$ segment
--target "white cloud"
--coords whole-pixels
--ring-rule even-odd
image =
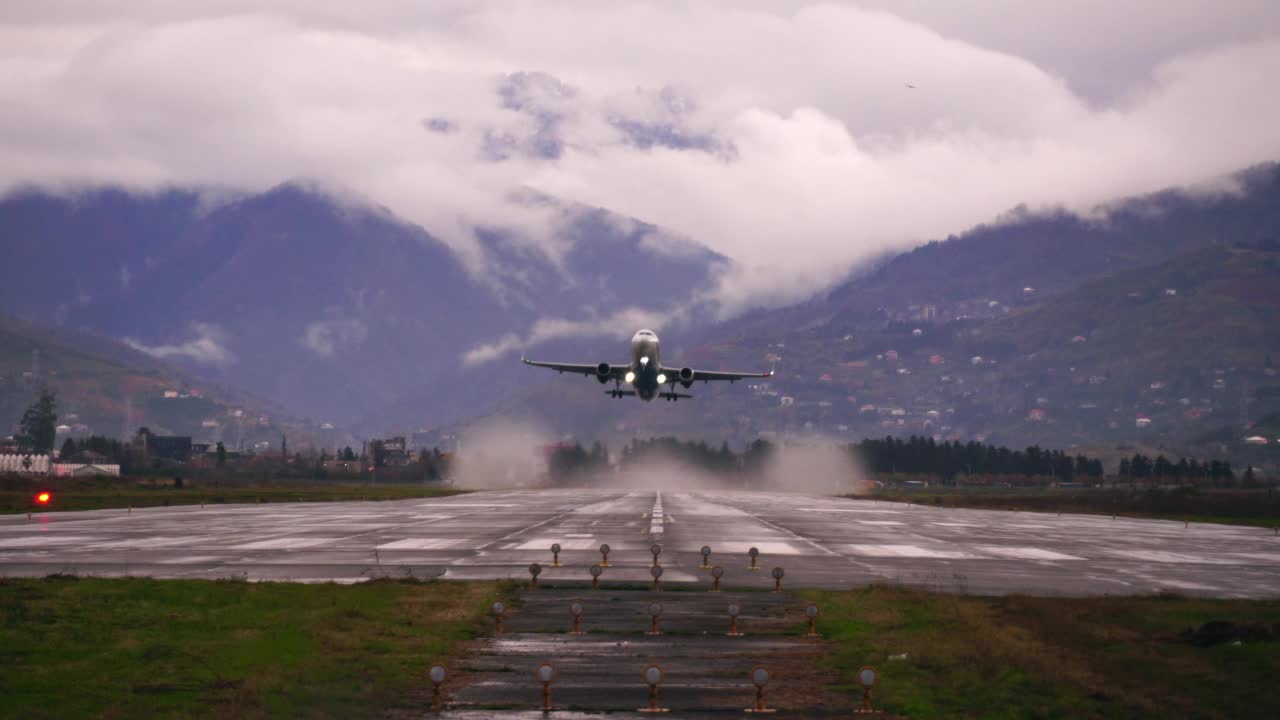
[[[309,324],[305,329],[300,341],[302,345],[317,355],[323,357],[330,357],[343,348],[357,346],[367,338],[368,328],[362,321],[354,319],[320,321]]]
[[[205,365],[223,366],[234,364],[238,359],[226,346],[225,335],[219,327],[213,324],[198,322],[194,322],[191,327],[195,337],[182,343],[163,345],[148,345],[131,338],[125,338],[124,342],[136,350],[160,359],[188,359]]]
[[[1019,204],[1085,209],[1118,196],[1196,182],[1280,155],[1280,96],[1270,87],[1280,66],[1280,6],[1272,2],[1187,0],[932,3],[921,0],[852,4],[754,0],[733,6],[652,0],[623,4],[566,0],[351,4],[319,0],[225,1],[203,3],[12,3],[0,8],[0,191],[21,184],[118,183],[141,188],[174,183],[261,190],[290,178],[308,178],[377,202],[450,243],[482,274],[473,234],[477,226],[507,228],[554,251],[563,217],[552,204],[527,201],[529,189],[636,218],[707,245],[737,262],[712,298],[722,312],[798,299],[836,280],[859,260],[965,229]],[[334,352],[326,330],[319,330],[313,351]]]

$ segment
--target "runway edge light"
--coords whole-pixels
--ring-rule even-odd
[[[53,496],[51,492],[46,490],[42,490],[35,495],[34,498],[35,503],[40,506],[48,506],[53,501]]]

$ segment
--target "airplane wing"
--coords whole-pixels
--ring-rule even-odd
[[[567,372],[591,376],[596,376],[598,364],[555,363],[529,360],[522,357],[522,362],[528,365],[556,370],[561,373]],[[629,368],[629,363],[609,364],[609,371],[610,377],[619,378],[623,377]]]
[[[738,380],[750,378],[767,378],[774,375],[774,371],[762,372],[731,372],[698,370],[694,369],[690,382],[727,381],[733,382]],[[664,367],[662,371],[670,377],[685,380],[680,375],[680,368],[668,368]]]

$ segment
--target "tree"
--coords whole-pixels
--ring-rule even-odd
[[[21,420],[21,430],[20,443],[29,450],[38,453],[48,453],[52,451],[56,435],[56,394],[47,388],[42,388],[39,397],[24,413]]]
[[[217,442],[215,451],[216,457],[216,467],[225,467],[227,456],[227,452],[222,441]]]
[[[60,451],[59,459],[63,462],[68,462],[76,455],[76,443],[72,438],[68,437],[64,442]]]
[[[339,454],[338,459],[348,462],[352,462],[357,459],[353,450],[350,446],[346,446]]]

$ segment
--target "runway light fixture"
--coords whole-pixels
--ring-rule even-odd
[[[702,563],[701,568],[706,569],[710,567],[709,560],[712,550],[709,546],[705,545],[701,547]]]
[[[771,678],[769,671],[763,667],[756,667],[751,672],[751,680],[756,689],[756,697],[754,707],[746,709],[745,712],[764,713],[771,713],[775,711],[766,707],[764,694],[764,690]]]
[[[756,547],[752,547],[747,551],[750,559],[750,565],[748,570],[755,571],[759,569],[757,565],[757,559],[759,555],[759,551]]]
[[[652,566],[657,567],[659,564],[659,557],[662,551],[661,545],[657,544],[652,544],[650,550],[653,557],[653,561]]]
[[[650,568],[650,573],[653,579],[653,591],[661,591],[660,579],[663,574],[664,570],[661,566],[655,565]]]
[[[491,612],[495,619],[495,634],[502,635],[504,631],[503,624],[505,613],[505,604],[500,601],[495,601],[491,606]]]
[[[543,662],[535,669],[535,677],[538,682],[542,684],[542,704],[541,711],[548,712],[552,710],[550,695],[550,686],[556,676],[556,669],[549,662]]]
[[[607,543],[601,545],[599,549],[602,555],[602,561],[599,566],[606,568],[611,566],[608,560],[608,556],[610,552],[610,547]]]
[[[819,610],[818,605],[811,603],[805,608],[805,613],[808,619],[808,637],[817,637],[815,625]]]
[[[581,629],[581,619],[584,609],[583,605],[579,602],[575,602],[570,605],[570,612],[573,618],[573,626],[571,632],[574,635],[582,635],[583,633]]]
[[[561,565],[558,558],[559,554],[561,551],[561,545],[557,543],[552,544],[550,549],[553,554],[553,560],[552,567],[560,567]]]
[[[771,574],[775,581],[775,588],[774,592],[781,592],[781,580],[785,575],[783,568],[779,567],[775,567]]]
[[[857,675],[858,683],[862,686],[864,690],[861,708],[861,712],[867,713],[874,712],[872,701],[872,688],[877,684],[879,677],[878,673],[875,669],[865,666],[858,671]]]
[[[659,628],[659,620],[663,611],[663,607],[660,603],[654,602],[647,605],[647,611],[651,618],[651,623],[649,631],[645,634],[653,636],[662,634]]]
[[[529,565],[528,571],[531,576],[531,589],[535,589],[538,588],[538,577],[543,569],[539,563],[534,562]]]
[[[638,709],[639,712],[658,713],[664,713],[669,711],[669,709],[660,707],[658,697],[658,689],[663,680],[665,673],[661,667],[657,665],[650,665],[645,668],[642,674],[643,680],[649,688],[649,703],[647,707]]]
[[[713,585],[712,592],[720,592],[720,587],[721,579],[724,573],[723,568],[717,566],[712,568],[711,573],[713,580]]]
[[[592,577],[592,590],[599,590],[599,579],[603,571],[602,565],[596,564],[598,565],[593,565],[588,569]]]
[[[446,668],[440,664],[436,664],[431,666],[428,672],[428,678],[433,687],[432,696],[432,711],[438,714],[441,710],[442,699],[441,694],[441,686],[447,677]]]
[[[42,506],[48,506],[52,501],[53,497],[51,492],[47,491],[41,491],[35,495],[34,500],[37,505]]]
[[[727,636],[734,637],[740,637],[744,635],[738,630],[737,623],[741,611],[740,606],[736,603],[730,603],[727,608],[727,611],[730,621],[729,631],[727,632]]]

